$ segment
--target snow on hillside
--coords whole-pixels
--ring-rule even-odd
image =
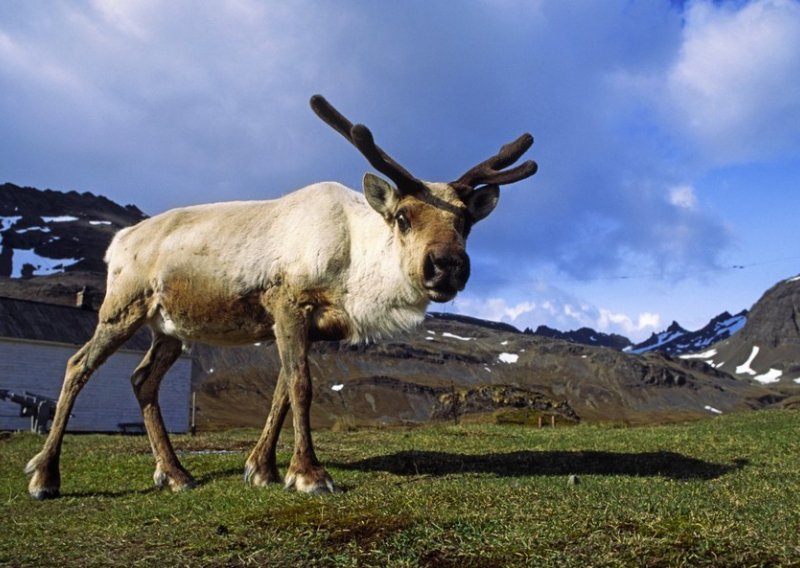
[[[667,330],[658,334],[654,334],[647,342],[631,348],[627,351],[634,354],[641,354],[650,351],[658,351],[662,348],[687,334],[687,331],[674,324]]]
[[[519,359],[519,355],[511,353],[503,352],[498,355],[498,359],[503,363],[512,364],[517,363]]]
[[[736,374],[746,374],[754,376],[757,374],[755,370],[753,370],[751,366],[753,362],[757,356],[760,350],[760,346],[753,346],[752,350],[748,358],[745,362],[740,365],[736,366]]]
[[[444,337],[454,339],[461,341],[471,341],[475,338],[465,337],[461,336],[447,332],[445,332],[441,334],[443,338]]]
[[[20,216],[0,216],[0,233],[8,229],[12,226],[17,222],[23,218]],[[0,235],[0,243],[2,243],[2,235]]]
[[[747,377],[763,385],[775,383],[779,383],[784,374],[782,370],[770,367],[766,372],[760,373],[751,367],[761,351],[759,346],[754,345],[747,359],[741,364],[735,367],[735,374]],[[704,359],[706,363],[715,368],[719,368],[723,366],[724,362],[716,363],[712,358],[717,355],[717,349],[712,349],[702,353],[680,355],[681,359]],[[800,379],[794,379],[794,382],[800,383]]]
[[[784,372],[778,369],[771,368],[766,372],[761,374],[754,377],[754,380],[762,384],[776,383],[779,382]]]
[[[41,219],[46,223],[56,223],[71,222],[78,221],[77,217],[69,215],[61,215],[59,216],[42,216]]]
[[[83,258],[50,258],[37,253],[33,248],[12,247],[3,247],[3,233],[11,232],[21,235],[28,233],[41,233],[47,240],[42,242],[54,242],[60,238],[56,236],[44,236],[52,230],[45,225],[38,225],[16,228],[14,227],[22,220],[23,216],[0,216],[0,250],[9,248],[11,264],[10,278],[22,278],[26,264],[30,266],[30,275],[39,276],[62,272],[68,267],[80,262]],[[78,221],[77,217],[66,215],[60,216],[43,216],[39,218],[45,223],[64,223]]]
[[[33,250],[17,249],[13,249],[11,278],[21,278],[23,275],[23,268],[27,265],[32,266],[32,276],[42,276],[64,271],[68,267],[80,262],[81,258],[52,259],[38,255]]]

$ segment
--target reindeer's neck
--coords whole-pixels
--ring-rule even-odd
[[[386,223],[372,211],[365,209],[364,214],[352,219],[351,231],[350,266],[347,274],[346,291],[344,295],[345,310],[351,321],[351,341],[355,342],[384,337],[413,328],[423,320],[429,299],[412,285],[408,275],[404,271],[399,250]]]

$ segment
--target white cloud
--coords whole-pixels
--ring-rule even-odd
[[[697,198],[693,187],[688,185],[673,186],[669,191],[669,200],[671,204],[685,209],[692,210],[697,209]]]
[[[557,288],[540,285],[540,291],[531,293],[537,296],[534,301],[510,302],[500,296],[485,299],[468,293],[458,297],[452,305],[455,312],[489,320],[509,323],[520,329],[530,328],[535,330],[540,324],[563,331],[573,330],[583,327],[589,327],[601,332],[622,334],[635,341],[640,341],[659,328],[661,321],[659,314],[652,312],[643,312],[632,316],[627,314],[593,306],[576,298]]]
[[[687,10],[683,44],[678,58],[666,77],[666,90],[671,100],[673,125],[688,134],[711,159],[723,163],[753,160],[798,150],[800,139],[797,126],[800,122],[800,86],[796,79],[800,73],[800,3],[793,0],[757,0],[733,7],[705,0],[690,3]]]
[[[532,311],[536,309],[536,304],[531,302],[522,302],[512,307],[506,307],[504,311],[504,315],[512,320],[512,321],[516,319],[521,315],[528,312]]]
[[[533,312],[537,310],[537,304],[527,301],[521,302],[511,305],[501,298],[493,298],[485,299],[467,294],[458,297],[454,304],[457,305],[456,310],[459,313],[469,314],[484,319],[491,321],[498,321],[513,322],[525,314]],[[540,307],[547,310],[544,306]]]
[[[101,15],[102,19],[113,27],[115,32],[132,37],[139,41],[144,41],[151,38],[145,16],[158,6],[153,1],[141,0],[134,2],[116,2],[105,0],[92,0],[91,4],[95,11]]]
[[[597,321],[597,329],[601,331],[621,333],[630,337],[640,337],[644,333],[648,333],[656,330],[660,327],[661,318],[657,313],[645,312],[638,314],[635,319],[628,315],[623,313],[616,313],[606,309],[601,308],[599,317]]]

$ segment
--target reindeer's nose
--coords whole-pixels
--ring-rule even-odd
[[[439,251],[435,250],[427,254],[424,265],[424,285],[430,296],[434,301],[443,302],[448,301],[464,288],[470,274],[470,264],[468,256],[462,251]]]

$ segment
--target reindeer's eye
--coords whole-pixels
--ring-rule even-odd
[[[411,229],[411,225],[404,211],[399,211],[395,217],[396,222],[399,229],[402,233],[407,233]]]

